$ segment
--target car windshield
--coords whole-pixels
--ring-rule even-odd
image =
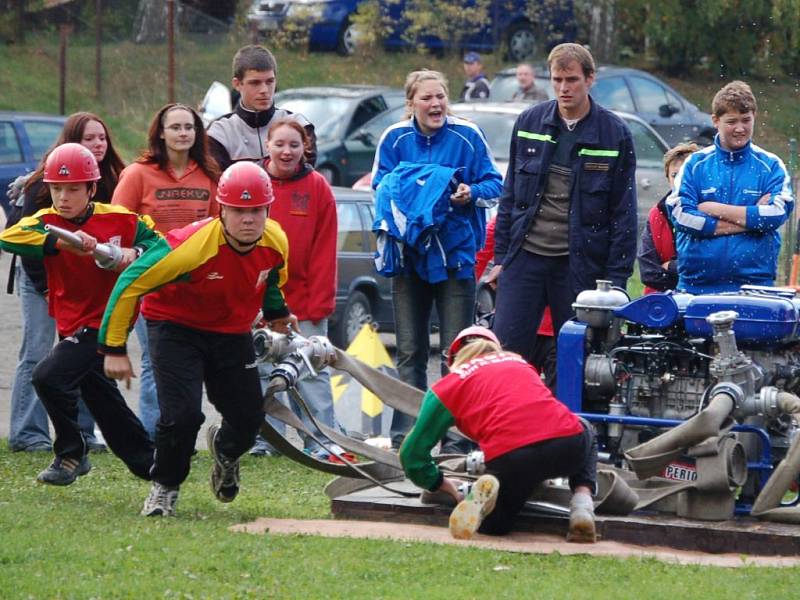
[[[477,124],[483,131],[486,137],[493,156],[496,161],[508,162],[509,158],[509,149],[513,128],[517,115],[512,113],[499,113],[472,111],[463,112],[456,115],[471,121]]]
[[[288,110],[294,113],[300,113],[308,119],[314,125],[317,138],[330,138],[339,137],[339,128],[346,126],[344,117],[352,103],[351,99],[324,96],[296,95],[277,96],[275,104],[282,109]]]

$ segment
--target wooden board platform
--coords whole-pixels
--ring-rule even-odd
[[[597,526],[600,539],[644,546],[664,546],[678,549],[714,553],[736,553],[767,556],[800,556],[800,526],[759,521],[749,517],[738,517],[732,520],[719,522],[691,520],[664,514],[648,513],[637,513],[628,517],[597,515]],[[417,498],[408,498],[374,487],[336,498],[331,501],[331,509],[335,518],[435,525],[446,527],[451,508],[443,506],[421,504]],[[568,517],[541,514],[526,511],[519,519],[516,530],[566,536]],[[391,484],[397,487],[402,484]]]

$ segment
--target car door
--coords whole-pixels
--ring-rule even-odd
[[[6,195],[6,191],[10,182],[31,169],[32,159],[26,160],[19,134],[12,120],[0,120],[0,204],[7,215],[8,214],[9,204]]]
[[[371,171],[378,142],[383,132],[391,125],[401,120],[406,108],[402,106],[384,112],[353,131],[345,140],[345,145],[349,163],[348,174],[348,186],[365,174]]]
[[[351,156],[348,142],[361,127],[377,116],[385,112],[388,107],[386,101],[381,94],[361,100],[353,110],[350,119],[344,132],[344,147],[339,160],[341,176],[339,181],[342,186],[349,187],[365,173],[369,170],[371,164],[365,169],[363,165],[363,160],[353,161],[357,158],[361,158],[358,153]],[[356,143],[354,149],[358,149],[358,144]]]
[[[637,112],[633,98],[624,77],[620,76],[610,76],[608,77],[598,78],[592,86],[590,92],[593,99],[607,109],[631,113]]]
[[[657,203],[668,190],[668,184],[665,178],[663,166],[663,157],[667,149],[666,144],[646,125],[638,119],[626,117],[625,119],[631,131],[636,155],[636,178],[638,225],[639,234],[644,228],[650,208]]]
[[[683,101],[662,84],[655,80],[635,75],[627,77],[635,99],[637,109],[635,112],[650,125],[666,140],[670,146],[692,138],[695,133],[695,129],[689,121],[689,116]]]

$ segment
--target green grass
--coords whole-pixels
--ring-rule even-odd
[[[132,160],[143,145],[150,117],[167,99],[167,68],[166,45],[138,45],[128,41],[103,45],[103,96],[97,99],[94,88],[94,40],[76,36],[70,40],[67,64],[68,79],[66,113],[91,109],[107,119],[125,159]],[[366,51],[354,57],[343,57],[330,53],[315,53],[278,49],[279,86],[285,88],[323,83],[368,83],[401,86],[408,72],[424,67],[443,71],[451,81],[451,97],[457,97],[464,77],[459,57],[451,56],[441,58],[417,53],[390,53]],[[0,109],[56,112],[58,108],[58,40],[55,34],[30,34],[24,46],[0,46]],[[212,36],[183,35],[178,38],[176,58],[177,83],[176,94],[179,101],[194,105],[199,103],[212,80],[230,83],[230,60],[236,49],[250,41],[245,35]],[[787,139],[800,136],[800,81],[752,81],[760,103],[759,124],[756,131],[756,142],[787,159]],[[700,74],[690,80],[666,78],[670,83],[705,110],[721,83]],[[484,55],[486,72],[491,74],[508,65],[497,55]]]
[[[259,517],[329,518],[329,504],[322,490],[328,477],[282,459],[243,458],[241,494],[234,503],[225,505],[214,500],[207,484],[209,454],[201,451],[193,460],[193,471],[181,491],[177,518],[163,519],[137,516],[149,485],[134,479],[112,455],[92,455],[93,471],[71,486],[59,489],[34,483],[35,474],[50,460],[46,454],[10,454],[3,442],[0,457],[0,593],[3,598],[423,598],[667,598],[792,598],[800,582],[800,569],[728,569],[672,565],[653,560],[527,555],[418,543],[230,533],[227,527]]]

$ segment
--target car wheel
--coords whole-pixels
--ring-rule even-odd
[[[507,37],[507,54],[509,59],[514,62],[521,62],[534,56],[537,48],[537,41],[533,26],[529,23],[517,23],[510,28]]]
[[[336,171],[332,166],[328,165],[322,165],[316,169],[325,179],[329,185],[338,185],[338,175]]]
[[[373,312],[371,303],[368,297],[361,291],[355,290],[349,296],[341,315],[335,326],[333,333],[332,340],[338,347],[346,349],[360,331],[364,323],[370,323],[373,319]]]
[[[347,20],[340,31],[337,46],[337,52],[341,55],[346,56],[350,56],[354,54],[357,48],[359,34],[356,26],[348,20]]]

